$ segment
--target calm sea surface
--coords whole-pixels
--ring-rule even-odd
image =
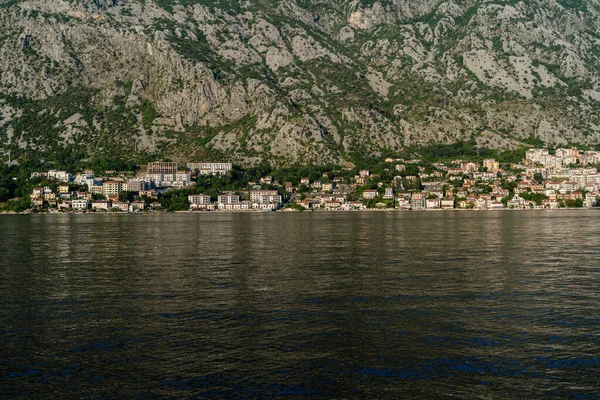
[[[0,398],[311,398],[600,398],[600,211],[513,212],[311,213],[0,216]]]

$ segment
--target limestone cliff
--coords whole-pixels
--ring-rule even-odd
[[[481,146],[513,147],[532,136],[551,144],[592,144],[600,142],[600,0],[525,0],[521,1],[359,0],[345,1],[319,0],[0,0],[0,147],[19,160],[35,155],[50,159],[59,154],[83,158],[99,154],[138,157],[220,158],[249,163],[265,160],[278,164],[336,162],[431,141],[447,143],[474,137]]]

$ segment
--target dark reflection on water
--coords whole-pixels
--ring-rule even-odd
[[[365,213],[60,216],[0,217],[0,398],[27,397],[110,398],[198,397],[255,398],[294,397],[374,398],[407,396],[431,398],[600,397],[599,213],[592,211],[562,212]]]

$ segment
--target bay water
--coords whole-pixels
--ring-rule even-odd
[[[581,398],[600,398],[600,210],[555,211],[519,212],[375,212],[56,215],[0,216],[0,399],[25,398]]]

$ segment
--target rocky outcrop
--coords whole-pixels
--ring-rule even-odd
[[[47,159],[67,148],[82,157],[105,153],[132,158],[151,152],[163,157],[205,156],[251,163],[263,160],[278,164],[338,162],[405,146],[436,141],[445,143],[475,137],[479,146],[514,148],[533,134],[551,144],[596,144],[600,139],[600,12],[596,1],[526,0],[518,2],[425,1],[395,0],[337,2],[328,0],[289,1],[227,0],[219,2],[143,0],[23,0],[0,2],[0,148],[10,149],[14,159],[34,154]]]

